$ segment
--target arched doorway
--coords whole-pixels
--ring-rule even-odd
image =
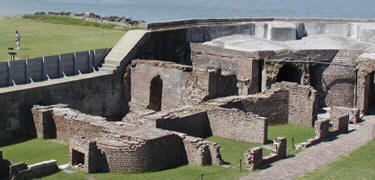
[[[298,69],[292,65],[288,64],[286,65],[284,65],[280,70],[276,78],[276,82],[280,82],[284,81],[295,82],[299,84],[300,84],[301,79],[301,75]]]
[[[157,111],[161,111],[162,98],[162,94],[163,84],[162,80],[158,74],[157,76],[152,79],[150,87],[150,97],[149,104],[147,108],[150,109]]]

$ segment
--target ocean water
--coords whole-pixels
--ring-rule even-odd
[[[152,22],[176,19],[196,18],[243,17],[268,17],[272,16],[283,17],[331,17],[354,18],[375,18],[375,0],[0,0],[0,15],[33,13],[37,11],[57,11],[86,12],[90,11],[103,16],[112,16],[110,15],[131,17],[135,20],[144,20],[148,22]]]

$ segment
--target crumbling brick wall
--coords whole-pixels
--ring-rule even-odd
[[[250,112],[257,115],[268,118],[268,124],[280,124],[288,122],[288,108],[289,94],[287,90],[274,89],[274,90],[263,93],[253,94],[255,95],[241,96],[233,96],[225,98],[219,98],[212,101],[215,102],[219,102],[222,104],[219,106],[226,108],[233,108],[240,109],[246,112]]]
[[[56,126],[56,139],[63,139],[67,140],[73,136],[81,136],[89,138],[95,138],[99,137],[103,127],[109,123],[105,118],[97,116],[92,116],[84,114],[78,111],[73,110],[68,108],[54,108],[53,111],[52,116]]]
[[[274,148],[271,153],[271,154],[265,157],[263,157],[263,149],[262,147],[258,147],[252,148],[245,152],[244,155],[244,159],[245,167],[248,169],[254,170],[271,163],[283,158],[286,158],[287,149],[286,146],[287,146],[286,142],[287,142],[285,137],[278,137],[274,139]]]
[[[358,123],[360,119],[360,113],[358,108],[353,108],[337,106],[332,106],[330,112],[331,119],[334,119],[341,115],[349,114],[349,122],[354,123]]]
[[[58,105],[45,106],[41,106],[37,105],[33,106],[31,110],[36,131],[37,137],[40,138],[50,139],[51,138],[56,138],[56,126],[52,116],[53,108],[63,108],[68,106],[69,105],[60,104],[56,104]]]
[[[186,155],[186,162],[190,165],[202,166],[207,165],[211,165],[220,166],[224,164],[224,162],[222,159],[220,152],[220,145],[216,143],[208,141],[203,140],[205,139],[189,136],[185,135],[187,134],[176,132],[172,132],[174,133],[180,137],[183,141],[185,149]]]
[[[165,112],[161,112],[144,116],[138,120],[142,122],[140,124],[148,126],[162,129],[175,131],[188,134],[187,135],[199,137],[206,137],[212,135],[209,121],[207,116],[207,112],[201,110],[197,110],[189,108],[180,111],[170,112],[169,113]]]
[[[298,83],[286,82],[282,82],[280,83],[276,83],[272,85],[272,89],[281,89],[289,91],[289,95],[288,106],[289,104],[288,113],[288,124],[292,124],[306,126],[313,126],[314,122],[317,118],[317,109],[318,109],[316,101],[316,91],[310,86],[305,86],[296,84]]]
[[[316,65],[311,68],[311,86],[318,91],[317,94],[317,98],[320,106],[340,106],[353,107],[354,103],[355,96],[356,72],[356,60],[362,52],[358,51],[346,50],[340,50],[333,59],[331,63],[347,65],[353,66],[354,67],[331,65]]]
[[[255,94],[253,93],[259,92],[260,78],[260,65],[259,61],[256,61],[257,54],[246,52],[227,49],[219,47],[215,47],[202,44],[194,43],[190,43],[191,54],[190,55],[192,63],[194,67],[209,66],[217,67],[222,69],[226,74],[231,74],[235,75],[238,81],[238,85],[239,94],[242,95]]]
[[[214,104],[209,103],[200,107],[207,111],[209,121],[211,129],[213,135],[227,138],[239,141],[243,141],[257,143],[266,143],[267,139],[267,133],[268,123],[267,118],[261,117],[257,115],[250,113],[245,112],[240,109],[232,108],[225,108],[217,106]]]

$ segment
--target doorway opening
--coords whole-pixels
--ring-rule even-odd
[[[292,65],[288,64],[286,65],[284,65],[280,70],[276,78],[276,82],[288,81],[289,82],[295,82],[299,84],[300,84],[301,79],[301,75],[298,69]]]
[[[85,154],[73,149],[72,152],[72,165],[84,165],[85,159]]]
[[[156,111],[161,111],[162,99],[162,94],[163,84],[162,80],[158,74],[157,76],[152,79],[150,87],[150,97],[149,104],[147,108]]]

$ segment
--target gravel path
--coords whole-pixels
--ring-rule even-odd
[[[349,126],[349,133],[340,135],[335,139],[331,139],[323,142],[311,147],[296,155],[292,157],[272,163],[271,166],[268,167],[240,178],[241,180],[250,179],[292,179],[303,175],[328,162],[333,160],[339,156],[347,153],[366,143],[368,141],[371,127],[371,124],[375,123],[375,116],[366,116],[364,121],[358,124],[352,125]]]

